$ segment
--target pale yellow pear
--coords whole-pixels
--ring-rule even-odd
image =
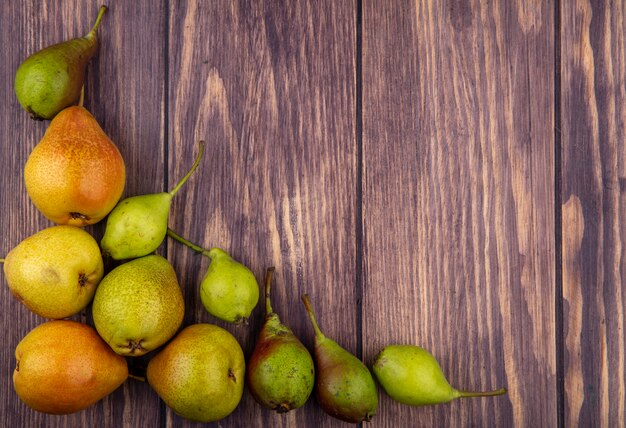
[[[103,275],[103,262],[98,244],[92,236],[84,230],[71,226],[54,226],[43,230],[25,239],[7,254],[4,265],[4,270],[9,289],[21,302],[33,312],[43,317],[57,319],[71,316],[79,312],[91,302],[97,286]]]

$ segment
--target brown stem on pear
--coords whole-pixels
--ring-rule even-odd
[[[307,312],[310,319],[315,332],[316,337],[319,339],[323,339],[326,337],[325,336],[320,329],[315,318],[309,299],[307,294],[303,294],[301,298],[305,306]]]
[[[0,263],[4,263],[5,261],[5,259],[4,258],[0,258]]]
[[[188,179],[198,167],[204,153],[204,141],[200,141],[198,144],[199,148],[199,152],[191,168],[187,173],[177,184],[169,193],[173,197],[177,192],[185,183]]]
[[[80,96],[79,98],[78,105],[79,107],[83,107],[84,103],[84,91],[85,87],[84,84],[81,88]]]
[[[96,21],[95,21],[94,25],[88,34],[88,35],[92,36],[91,35],[95,36],[95,34],[105,13],[108,9],[107,5],[102,5],[99,9],[99,10]]]
[[[209,250],[208,250],[197,245],[182,237],[169,228],[167,230],[167,235],[175,240],[197,252],[209,258]]]
[[[270,293],[271,285],[275,268],[273,267],[269,267],[266,272],[265,283],[265,290],[266,312],[266,317],[271,315],[274,313],[271,304],[270,297]]]
[[[129,373],[128,376],[130,378],[137,380],[137,381],[146,382],[146,378],[145,377],[132,374]]]
[[[492,391],[477,392],[467,391],[457,391],[459,395],[459,397],[465,398],[470,397],[486,397],[497,396],[502,395],[507,393],[507,389],[505,388],[500,388],[500,389]]]

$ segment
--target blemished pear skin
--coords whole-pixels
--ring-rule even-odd
[[[486,392],[479,392],[459,391],[450,385],[444,375],[439,364],[432,354],[420,347],[413,345],[406,345],[394,344],[383,348],[376,357],[372,369],[379,382],[387,394],[394,400],[407,405],[418,406],[446,403],[455,399],[465,397],[481,397],[502,395],[507,392],[505,388]]]
[[[174,269],[166,259],[158,255],[150,255],[127,262],[115,268],[104,277],[97,288],[92,307],[93,318],[96,329],[100,335],[116,353],[126,356],[140,356],[162,345],[174,335],[182,323],[184,312],[184,301]]]
[[[169,228],[167,232],[168,236],[211,259],[211,262],[201,282],[200,294],[203,305],[210,314],[222,320],[233,323],[245,323],[258,303],[259,297],[259,287],[255,277],[251,270],[241,263],[235,260],[225,251],[216,247],[209,250],[203,248],[182,237]]]
[[[185,328],[155,356],[149,361],[147,369],[147,380],[163,401],[177,414],[192,421],[211,422],[223,419],[235,410],[242,397],[245,380],[245,361],[243,352],[238,342],[228,331],[211,324],[195,324]]]
[[[258,403],[279,413],[284,413],[300,407],[305,404],[312,392],[315,381],[314,362],[308,350],[294,334],[290,328],[282,323],[277,313],[273,311],[270,299],[270,291],[274,270],[273,266],[267,270],[265,284],[266,312],[265,322],[259,334],[255,348],[247,366],[246,374],[248,389]]]
[[[378,396],[376,384],[368,368],[357,358],[334,341],[323,334],[316,321],[308,296],[304,294],[302,299],[315,332],[315,346],[314,353],[316,376],[315,385],[316,397],[319,404],[325,412],[334,417],[347,422],[356,423],[364,421],[370,421],[375,414],[378,404]]]
[[[80,227],[98,222],[110,212],[119,200],[124,190],[126,174],[124,161],[118,149],[102,129],[94,117],[84,107],[72,106],[61,111],[51,122],[43,137],[28,157],[24,170],[24,178],[27,192],[35,206],[50,220],[58,224],[67,224]]]
[[[52,414],[67,414],[77,412],[90,406],[114,391],[128,378],[128,367],[125,359],[113,352],[92,327],[75,321],[67,320],[54,320],[37,326],[24,337],[17,346],[15,352],[16,364],[13,374],[13,383],[16,393],[25,404],[37,411]]]
[[[135,196],[124,199],[116,206],[108,216],[104,235],[101,241],[102,250],[116,260],[120,260],[144,256],[153,252],[160,246],[166,235],[168,220],[172,199],[197,168],[202,158],[204,151],[204,141],[199,141],[199,152],[195,161],[191,168],[170,192],[165,192]]]
[[[29,309],[36,314],[46,318],[58,319],[71,316],[81,311],[91,302],[98,284],[103,276],[103,262],[98,245],[94,238],[84,230],[70,226],[54,226],[36,233],[23,240],[9,252],[4,260],[4,270],[8,286],[13,295]]]
[[[97,30],[104,14],[107,10],[107,6],[102,6],[92,29],[83,37],[73,39],[49,46],[29,56],[17,69],[14,85],[16,95],[23,108],[36,120],[51,119],[63,109],[77,102],[84,84],[84,77],[87,64],[96,52],[98,44],[97,35]]]

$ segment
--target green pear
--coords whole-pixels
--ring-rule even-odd
[[[166,235],[168,220],[172,199],[197,168],[202,158],[204,151],[204,144],[202,140],[199,144],[199,153],[192,167],[170,192],[165,192],[135,196],[122,200],[108,215],[105,232],[101,242],[102,250],[116,260],[120,260],[144,256],[153,252],[160,246]]]
[[[368,368],[357,358],[337,343],[323,334],[317,323],[307,295],[305,294],[302,299],[315,332],[315,345],[314,352],[316,371],[316,395],[318,402],[324,411],[334,417],[347,422],[356,423],[364,421],[370,421],[375,414],[378,404],[378,395],[376,385]]]
[[[103,275],[103,262],[98,244],[89,233],[76,227],[63,225],[47,228],[25,239],[9,252],[4,261],[4,270],[8,286],[13,295],[33,312],[43,317],[57,319],[71,316],[79,312],[89,304]]]
[[[227,322],[236,323],[245,322],[258,303],[259,295],[259,286],[253,273],[244,265],[235,260],[226,252],[220,248],[204,249],[182,237],[170,229],[166,233],[171,237],[198,252],[210,258],[211,262],[207,271],[201,283],[200,294],[202,302],[206,310],[212,315]]]
[[[39,325],[32,330],[20,341],[15,350],[16,365],[13,374],[13,383],[16,393],[25,404],[37,411],[52,414],[67,414],[77,412],[90,406],[112,392],[122,384],[128,376],[128,368],[126,360],[112,351],[92,327],[75,321],[67,320],[55,320]]]
[[[179,415],[192,421],[211,422],[224,418],[234,411],[241,399],[244,387],[245,362],[243,352],[237,340],[227,331],[217,326],[209,324],[196,324],[184,328],[168,345],[149,361],[147,369],[147,380],[163,401]]]
[[[38,120],[51,119],[63,109],[75,103],[79,100],[84,82],[85,71],[87,64],[96,51],[98,44],[96,31],[107,8],[103,5],[99,11],[96,21],[92,29],[83,37],[73,39],[49,46],[29,56],[17,69],[14,85],[16,95],[23,108],[30,113],[32,118]]]
[[[158,255],[150,255],[127,262],[115,268],[104,277],[97,290],[93,302],[92,310],[95,327],[100,335],[116,353],[126,356],[140,356],[160,346],[174,335],[182,323],[184,312],[184,301],[174,269],[166,259]]]
[[[379,352],[373,365],[374,374],[387,394],[393,399],[401,403],[413,406],[431,405],[448,402],[457,398],[466,397],[496,396],[507,393],[505,388],[487,392],[477,392],[459,391],[450,385],[444,375],[436,359],[427,351],[420,347],[412,345],[396,345],[387,346]]]
[[[258,403],[279,413],[284,413],[300,407],[306,403],[313,389],[315,376],[313,359],[307,349],[294,334],[290,328],[281,322],[279,316],[272,309],[270,298],[270,291],[274,268],[267,269],[265,288],[266,300],[266,317],[254,350],[248,364],[246,374],[249,390]]]

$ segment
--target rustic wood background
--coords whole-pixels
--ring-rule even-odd
[[[367,427],[428,426],[624,426],[626,414],[624,253],[626,205],[626,2],[604,0],[508,1],[449,0],[199,1],[112,1],[100,29],[101,48],[87,70],[86,105],[120,149],[127,163],[127,196],[169,189],[188,168],[200,139],[207,140],[207,154],[198,172],[174,200],[170,227],[206,246],[223,246],[262,278],[267,265],[277,266],[273,306],[310,348],[313,334],[298,297],[308,291],[326,334],[369,363],[382,346],[396,342],[420,344],[436,355],[452,384],[463,389],[509,388],[505,397],[465,400],[422,409],[395,404],[381,390],[378,414]],[[13,96],[13,74],[24,57],[47,45],[86,33],[96,16],[99,2],[37,0],[5,3],[0,12],[0,104],[0,204],[1,256],[30,234],[51,225],[29,202],[22,180],[23,165],[48,123],[31,121]],[[50,416],[30,411],[17,397],[11,386],[15,346],[28,331],[43,321],[15,301],[0,275],[0,326],[4,345],[0,353],[0,426],[47,426],[167,427],[193,425],[169,411],[147,384],[132,380],[90,409],[70,416]],[[212,322],[229,329],[250,355],[263,315],[260,305],[247,326],[229,326],[204,312],[197,287],[209,261],[168,240],[159,250],[175,265],[187,303],[185,323]],[[280,416],[262,408],[246,393],[236,412],[213,426],[329,427],[345,425],[323,413],[313,399],[302,409]],[[133,369],[140,372],[148,358],[131,361]],[[103,224],[87,228],[99,239]],[[76,319],[92,321],[88,309]]]

